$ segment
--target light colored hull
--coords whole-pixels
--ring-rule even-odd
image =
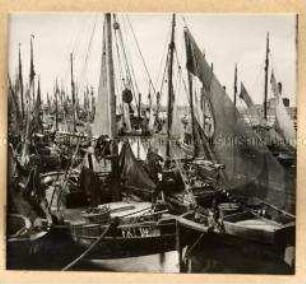
[[[249,240],[273,245],[282,242],[286,242],[286,239],[290,233],[295,227],[294,222],[290,222],[284,225],[262,218],[254,216],[249,213],[237,213],[225,217],[223,221],[224,229],[226,234]]]
[[[88,265],[105,271],[132,272],[143,272],[166,273],[179,273],[178,257],[178,253],[175,251],[171,251],[169,252],[149,255],[138,257],[118,258],[114,259],[102,259],[104,260],[96,259],[92,259],[87,261]]]

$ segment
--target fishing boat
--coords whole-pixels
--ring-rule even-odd
[[[33,229],[32,225],[29,219],[22,215],[18,214],[9,214],[8,219],[8,227],[7,250],[7,268],[9,269],[18,267],[18,263],[21,264],[30,258],[35,258],[40,252],[45,243],[48,233],[48,229]]]
[[[144,273],[180,273],[179,261],[177,251],[171,251],[169,252],[165,252],[154,254],[147,255],[140,257],[113,258],[109,259],[96,259],[84,260],[83,264],[79,264],[80,269],[81,271],[83,266],[87,271],[89,266],[91,270],[113,271],[136,272],[140,271]]]
[[[92,259],[104,259],[124,257],[140,256],[169,251],[175,249],[175,220],[162,220],[162,211],[155,211],[151,203],[145,202],[115,202],[104,204],[98,207],[96,212],[83,214],[83,218],[88,221],[78,224],[70,224],[72,237],[78,246],[85,250],[97,241],[101,234],[107,231],[105,235],[101,241],[99,241],[86,257]],[[115,228],[108,230],[108,229],[112,222],[116,222]]]
[[[102,159],[108,159],[107,163],[111,164],[108,174],[108,186],[112,188],[112,202],[104,202],[93,207],[70,209],[63,210],[65,220],[69,225],[72,238],[82,257],[87,260],[126,258],[146,256],[159,253],[165,253],[174,249],[176,228],[174,219],[163,220],[163,215],[166,211],[155,206],[150,202],[144,202],[140,200],[151,201],[156,185],[150,178],[147,172],[136,158],[127,139],[119,144],[119,147],[112,142],[118,138],[115,103],[114,84],[114,77],[111,71],[112,59],[112,22],[116,23],[116,17],[106,13],[104,27],[101,75],[99,85],[98,105],[93,127],[93,135],[106,135],[110,137],[103,141],[108,145],[108,158],[102,150]],[[93,153],[88,152],[85,158],[91,160],[88,164],[87,169],[95,173],[94,157]],[[91,202],[97,202],[97,198],[91,198]],[[120,147],[120,155],[117,154]],[[130,200],[139,200],[135,202]]]
[[[44,135],[55,141],[39,148],[33,156],[28,143],[18,152],[19,170],[23,172],[19,186],[23,195],[33,196],[31,201],[40,201],[47,197],[48,208],[40,208],[46,216],[53,213],[51,222],[38,217],[37,224],[19,212],[9,213],[8,266],[13,267],[12,261],[19,260],[24,263],[28,257],[37,263],[46,258],[50,260],[61,258],[65,270],[71,269],[75,264],[85,260],[100,265],[105,269],[119,271],[128,263],[133,264],[133,268],[129,265],[128,271],[143,271],[142,261],[161,261],[167,253],[176,253],[182,262],[181,248],[193,244],[193,237],[209,236],[225,242],[252,244],[259,250],[272,251],[282,254],[288,246],[294,246],[295,221],[294,210],[294,191],[291,178],[252,127],[245,122],[217,78],[187,27],[184,31],[186,49],[190,115],[189,139],[181,139],[180,117],[177,112],[178,89],[174,88],[173,79],[180,81],[181,67],[178,62],[178,73],[174,74],[174,60],[179,58],[176,53],[175,38],[176,15],[172,16],[170,39],[167,58],[168,77],[166,81],[168,89],[167,117],[164,132],[156,137],[164,142],[156,152],[164,149],[160,164],[165,163],[163,169],[152,174],[148,162],[140,158],[140,137],[145,139],[145,147],[154,145],[155,141],[147,139],[154,131],[154,122],[152,96],[149,96],[149,115],[141,113],[146,106],[141,104],[142,98],[134,86],[132,71],[126,56],[122,32],[116,15],[106,14],[103,30],[102,59],[97,101],[94,112],[89,105],[89,89],[84,94],[84,110],[80,108],[73,71],[73,57],[71,53],[71,93],[72,101],[66,111],[63,102],[65,98],[56,81],[53,110],[48,106],[45,113],[51,117],[50,130],[45,130],[41,120],[41,104],[40,91],[37,92],[36,101],[29,99],[26,128],[23,141],[30,141],[35,149],[37,145],[33,137],[43,140]],[[122,49],[116,51],[125,68],[119,88],[115,80],[114,47]],[[47,169],[54,156],[54,179],[52,172],[39,172],[39,164],[31,164],[37,158],[41,159]],[[31,66],[29,98],[32,98],[34,72]],[[137,116],[134,112],[131,101],[138,95]],[[61,129],[62,124],[68,124],[74,128]],[[143,120],[149,129],[140,130]],[[17,107],[14,98],[9,105]],[[149,78],[151,90],[155,88]],[[288,161],[287,156],[282,155],[284,161]],[[26,169],[31,165],[30,174]],[[279,101],[279,94],[275,92]]]
[[[279,221],[277,222],[266,217],[261,216],[253,211],[245,211],[225,216],[223,219],[223,224],[226,234],[249,240],[272,245],[276,246],[287,245],[294,240],[292,238],[294,235],[295,223],[295,219],[291,217],[286,220],[281,222]]]
[[[121,137],[139,136],[147,137],[152,135],[154,131],[153,128],[154,121],[152,96],[150,92],[155,90],[152,80],[148,71],[139,47],[138,49],[140,57],[149,81],[149,94],[148,98],[149,102],[148,109],[148,115],[146,114],[145,107],[142,102],[143,98],[142,94],[139,92],[137,82],[133,65],[128,57],[128,49],[126,35],[123,33],[119,17],[115,13],[113,16],[113,28],[110,28],[108,37],[114,45],[114,48],[106,45],[106,24],[104,27],[104,35],[103,45],[104,55],[102,55],[102,62],[101,67],[100,82],[95,110],[96,110],[92,128],[94,137],[98,137],[102,135],[107,135],[112,138],[110,121],[113,121],[113,128],[116,128],[116,136]],[[112,62],[112,71],[108,71],[107,59],[109,58],[109,51],[111,52]],[[128,21],[134,39],[138,45],[136,36],[130,21]],[[112,82],[110,85],[106,79],[112,77]],[[121,94],[121,96],[110,95],[115,92]],[[107,113],[113,113],[107,117],[104,115]],[[119,78],[121,82],[115,81]]]
[[[42,219],[42,226],[34,226],[29,219],[19,214],[9,214],[8,219],[8,234],[6,251],[7,253],[7,260],[6,265],[7,269],[30,269],[34,270],[39,269],[56,270],[60,269],[78,256],[78,248],[74,244],[67,226],[63,224],[56,224],[48,225],[45,219]],[[48,258],[48,262],[44,261]]]
[[[222,224],[224,236],[237,238],[263,245],[267,243],[271,245],[271,249],[277,247],[279,252],[284,253],[285,248],[292,245],[294,237],[295,223],[293,200],[294,190],[294,184],[287,171],[274,157],[261,139],[241,117],[235,106],[218,80],[211,67],[192,36],[188,28],[184,29],[184,34],[186,46],[187,68],[189,79],[190,102],[192,110],[191,114],[194,142],[193,150],[202,151],[204,157],[214,164],[223,165],[219,169],[219,188],[224,188],[227,197],[220,202],[235,202],[237,208],[229,214],[224,215],[220,209],[218,215],[224,216],[217,223]],[[254,203],[255,197],[261,202]],[[194,101],[202,103],[193,104]],[[209,176],[207,171],[204,176]],[[247,143],[251,140],[255,143]],[[219,202],[217,198],[214,202]]]
[[[241,88],[239,96],[247,107],[247,113],[249,118],[249,122],[252,128],[261,138],[266,144],[272,154],[276,157],[278,161],[288,169],[292,166],[294,166],[294,161],[296,158],[296,133],[293,120],[289,117],[288,110],[284,104],[284,99],[282,92],[282,83],[277,81],[273,69],[272,69],[270,77],[270,82],[272,94],[272,98],[268,101],[268,80],[270,72],[270,54],[271,54],[269,33],[267,33],[266,40],[266,48],[264,74],[264,100],[262,108],[262,111],[256,107],[244,84],[241,81]],[[237,96],[237,64],[235,69],[234,96],[234,103],[236,106]],[[274,101],[275,105],[271,107],[270,104],[274,105],[272,101]]]

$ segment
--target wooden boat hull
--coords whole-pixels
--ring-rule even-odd
[[[115,229],[115,231],[108,234],[93,248],[87,256],[87,258],[94,259],[102,259],[121,258],[138,256],[170,251],[175,249],[175,225],[172,221],[163,225],[146,224],[122,225]],[[96,224],[96,225],[89,224],[91,225],[77,225],[71,226],[72,237],[76,245],[79,249],[84,250],[93,244],[105,229],[105,225]]]
[[[6,249],[7,253],[6,260],[6,269],[37,269],[56,270],[60,269],[80,254],[77,251],[67,226],[59,226],[57,227],[53,227],[33,238],[22,238],[8,239]]]
[[[43,231],[35,236],[24,238],[12,238],[7,240],[7,268],[12,269],[26,264],[29,260],[34,261],[36,257],[40,255],[41,251],[45,245],[45,241],[47,240],[48,236],[48,232]]]
[[[295,226],[294,222],[290,222],[284,225],[273,222],[257,217],[248,212],[244,212],[242,213],[237,213],[224,217],[223,222],[224,230],[226,234],[248,240],[268,244],[275,245],[279,247],[294,243],[294,238]]]

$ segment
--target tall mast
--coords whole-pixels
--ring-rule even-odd
[[[75,91],[74,75],[73,70],[73,53],[70,54],[71,68],[71,91],[72,97],[73,113],[73,131],[76,132],[76,108]]]
[[[268,82],[269,64],[269,51],[270,53],[269,46],[269,33],[268,31],[266,38],[266,50],[265,67],[264,69],[265,73],[265,77],[264,94],[264,119],[268,120],[267,119],[267,110],[268,92]]]
[[[21,107],[22,117],[24,120],[25,115],[24,108],[24,91],[23,80],[22,67],[21,50],[21,44],[19,44],[19,73],[18,71],[19,83],[20,97]]]
[[[114,65],[113,61],[112,42],[112,33],[111,14],[109,13],[106,14],[107,36],[107,63],[108,67],[107,69],[109,81],[110,101],[111,123],[111,133],[112,137],[111,138],[115,140],[117,136],[116,117],[116,101],[115,90]]]
[[[113,188],[114,192],[113,195],[113,199],[116,201],[120,199],[118,179],[118,150],[116,140],[117,136],[116,113],[116,104],[115,87],[114,68],[112,44],[112,18],[110,13],[105,13],[106,23],[106,35],[107,43],[106,47],[107,57],[107,75],[109,82],[110,109],[111,127],[111,137],[112,135],[111,151],[112,157],[111,164],[113,176],[113,183],[114,181]]]
[[[238,74],[237,68],[237,64],[235,64],[235,68],[234,79],[234,106],[236,106],[237,100],[237,89],[238,91],[237,86],[237,72]]]
[[[48,91],[47,94],[47,113],[49,114],[51,110],[50,103],[50,99]]]
[[[94,95],[93,87],[91,85],[91,94],[90,92],[91,96],[91,105],[90,109],[91,113],[91,117],[94,118],[94,110],[95,106]]]
[[[38,130],[37,128],[38,133],[39,131],[43,132],[43,127],[42,123],[43,119],[42,115],[42,105],[41,92],[40,77],[39,75],[38,80],[37,94],[36,103],[36,112],[38,124]]]
[[[34,106],[35,97],[34,86],[34,76],[35,78],[34,63],[33,47],[33,43],[34,35],[31,35],[30,40],[30,69],[29,82],[30,96],[31,98],[31,91],[32,93],[32,97],[33,103],[32,105]]]
[[[296,57],[296,81],[297,83],[299,79],[298,78],[298,57],[299,59],[298,52],[298,46],[299,48],[298,44],[299,30],[299,16],[300,15],[296,14],[296,27],[295,25],[296,33],[295,37]],[[296,93],[298,93],[298,84],[295,86],[297,86],[296,89]]]
[[[142,97],[141,93],[139,93],[138,104],[138,116],[140,120],[141,114],[141,105]]]
[[[166,156],[170,158],[170,146],[171,132],[173,116],[174,93],[173,90],[173,63],[175,44],[175,14],[173,14],[172,19],[172,24],[171,39],[169,45],[169,53],[168,78],[168,101],[167,122],[167,137]]]
[[[55,126],[57,132],[58,130],[58,94],[59,90],[58,85],[58,81],[56,77],[56,83],[55,98]]]

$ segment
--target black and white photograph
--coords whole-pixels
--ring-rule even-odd
[[[184,273],[291,275],[295,273],[296,201],[298,37],[299,16],[295,14],[115,13],[102,11],[98,13],[59,12],[31,13],[10,13],[7,27],[7,100],[8,104],[6,216],[6,270]]]

